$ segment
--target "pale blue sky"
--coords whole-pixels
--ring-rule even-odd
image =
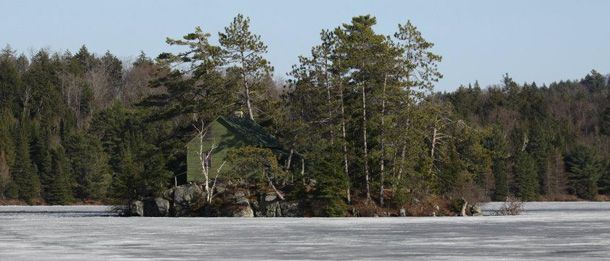
[[[276,75],[284,75],[297,61],[297,55],[308,55],[311,47],[319,43],[319,32],[349,22],[352,16],[371,14],[378,18],[377,32],[389,35],[396,31],[397,25],[410,19],[428,40],[436,44],[434,51],[444,57],[439,67],[445,77],[436,86],[437,91],[453,90],[461,84],[467,84],[478,79],[482,86],[499,83],[503,73],[508,72],[518,83],[535,81],[539,84],[566,79],[579,79],[594,68],[603,74],[610,73],[610,1],[563,1],[559,0],[535,1],[353,1],[153,1],[52,1],[2,0],[0,4],[0,45],[10,44],[14,48],[27,53],[30,48],[48,47],[56,51],[70,50],[75,53],[83,43],[92,51],[101,54],[108,50],[120,57],[138,56],[140,49],[153,57],[161,52],[171,50],[165,43],[166,36],[177,38],[192,31],[196,25],[216,36],[239,12],[251,17],[251,30],[260,35],[270,50],[266,56],[276,68]]]

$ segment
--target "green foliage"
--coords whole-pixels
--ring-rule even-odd
[[[598,182],[599,192],[600,194],[609,195],[610,195],[610,164],[607,163],[608,166],[606,170],[601,177]]]
[[[70,137],[65,141],[66,151],[67,155],[71,158],[72,164],[72,169],[76,183],[75,196],[80,199],[92,199],[101,200],[107,198],[107,192],[109,188],[111,180],[111,176],[108,161],[108,155],[104,152],[100,141],[90,136],[78,133]]]
[[[66,156],[64,149],[60,147],[54,150],[52,154],[52,179],[48,187],[48,191],[46,200],[49,204],[56,205],[66,205],[72,203],[73,199],[72,186],[72,173],[69,159]]]
[[[505,200],[509,196],[508,179],[508,172],[507,167],[506,160],[500,158],[494,159],[492,170],[493,168],[493,172],[495,184],[495,189],[492,196],[492,200],[497,201],[501,201]]]
[[[231,163],[234,177],[239,178],[248,178],[266,183],[268,177],[271,179],[278,181],[285,177],[285,173],[278,163],[277,159],[270,149],[254,147],[252,146],[247,146],[242,148],[231,150],[228,154],[228,159]]]
[[[40,192],[40,182],[35,168],[30,160],[30,150],[29,141],[26,130],[25,130],[22,125],[16,141],[16,156],[17,160],[11,169],[11,175],[18,189],[19,198],[25,201],[29,204],[33,204],[34,200],[38,199]]]
[[[574,150],[566,160],[566,164],[568,169],[568,177],[572,186],[571,192],[580,197],[591,200],[594,200],[598,194],[598,182],[600,178],[606,170],[605,164],[597,152],[592,148],[585,146],[579,146]]]
[[[10,168],[7,162],[6,155],[4,151],[0,150],[0,197],[6,197],[8,193],[7,193],[12,184],[14,184],[10,175]]]
[[[609,92],[606,99],[606,104],[605,109],[601,112],[600,119],[600,125],[601,133],[610,136],[610,92]]]
[[[244,92],[241,98],[241,105],[245,105],[250,119],[254,121],[253,108],[253,101],[255,101],[254,93],[258,91],[262,90],[263,77],[268,76],[272,73],[273,68],[267,60],[261,56],[267,52],[267,47],[262,41],[260,35],[253,34],[250,30],[250,19],[239,13],[230,25],[225,28],[225,33],[219,33],[219,41],[223,48],[223,56],[229,65],[228,72],[235,75],[239,79],[239,83]]]
[[[19,96],[19,90],[23,88],[23,83],[18,71],[14,64],[7,59],[0,59],[0,106],[3,110],[6,109],[10,111],[14,115],[20,115]]]
[[[343,170],[343,165],[341,154],[337,151],[332,151],[332,148],[320,151],[323,153],[309,154],[306,160],[309,174],[316,180],[316,186],[315,197],[323,202],[323,206],[320,210],[321,216],[340,217],[346,215],[347,205],[345,199],[345,193],[347,186],[348,179]]]
[[[182,128],[193,125],[193,116],[195,116],[195,121],[200,120],[207,124],[219,116],[227,114],[235,110],[234,104],[236,100],[235,94],[232,90],[233,86],[227,86],[219,67],[225,65],[221,48],[209,42],[210,33],[204,33],[200,27],[196,27],[195,32],[186,35],[180,40],[167,38],[167,44],[188,47],[187,51],[175,54],[169,53],[161,53],[157,59],[160,66],[157,73],[158,77],[151,83],[151,87],[155,89],[164,88],[163,92],[146,97],[139,105],[154,111],[149,117],[151,121],[166,121],[173,120],[181,124]],[[182,69],[170,69],[172,68],[184,68]]]
[[[606,167],[610,158],[610,97],[605,76],[593,70],[580,81],[562,81],[539,87],[534,83],[519,84],[507,74],[503,75],[501,85],[481,89],[478,83],[461,86],[453,93],[432,93],[434,85],[442,76],[436,65],[443,59],[432,51],[433,46],[410,21],[400,25],[392,38],[375,32],[376,18],[369,15],[355,17],[349,22],[320,33],[320,43],[312,48],[310,56],[299,58],[283,91],[278,90],[284,83],[273,80],[271,64],[264,57],[268,49],[259,36],[251,32],[249,18],[239,14],[220,34],[216,45],[200,27],[178,39],[167,38],[167,44],[181,48],[181,52],[161,54],[154,62],[142,52],[132,66],[123,63],[111,52],[96,56],[83,46],[74,55],[41,50],[28,57],[8,47],[0,51],[0,194],[9,198],[18,198],[32,204],[41,197],[52,204],[67,204],[87,199],[103,200],[108,198],[133,199],[157,195],[167,188],[173,175],[186,171],[184,145],[191,137],[194,125],[205,124],[243,108],[282,143],[285,149],[294,151],[292,163],[278,161],[270,151],[252,147],[234,151],[231,160],[239,164],[235,174],[267,183],[265,175],[278,184],[289,182],[286,173],[302,173],[297,155],[307,155],[304,177],[318,180],[317,198],[324,203],[324,215],[344,215],[346,192],[378,191],[380,195],[388,195],[383,188],[390,188],[393,203],[402,204],[436,194],[455,194],[481,190],[496,200],[504,200],[511,192],[526,200],[535,200],[539,194],[551,197],[567,192],[592,200],[599,193],[610,194],[610,176]],[[145,87],[156,72],[149,89]]]
[[[525,201],[532,201],[537,199],[539,195],[539,184],[537,178],[537,169],[536,162],[529,153],[525,152],[519,152],[516,157],[514,161],[513,171],[515,175],[515,192],[516,196]]]

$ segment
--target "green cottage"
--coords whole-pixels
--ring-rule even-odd
[[[213,145],[217,146],[212,153],[211,159],[208,164],[215,173],[216,169],[226,160],[228,152],[233,149],[241,148],[247,146],[253,146],[270,149],[275,153],[286,154],[277,139],[263,129],[264,128],[255,122],[249,119],[241,117],[226,117],[220,116],[205,129],[205,135],[203,139],[203,153],[208,152]],[[200,137],[197,136],[187,143],[187,168],[186,177],[179,177],[178,182],[179,184],[195,181],[204,181],[204,178],[198,153],[200,149]],[[231,163],[227,161],[220,172],[220,176],[232,170]]]

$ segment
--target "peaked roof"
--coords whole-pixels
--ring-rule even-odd
[[[249,119],[244,118],[230,117],[225,117],[221,116],[216,120],[228,128],[234,131],[248,141],[254,145],[259,147],[270,148],[281,148],[281,146],[277,139],[270,134],[261,126],[255,122]]]

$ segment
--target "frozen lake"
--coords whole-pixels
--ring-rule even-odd
[[[201,218],[125,218],[109,216],[108,207],[92,206],[62,207],[0,207],[0,260],[258,260],[277,259],[349,260],[358,259],[391,260],[471,260],[475,259],[494,260],[606,260],[610,259],[610,203],[588,202],[533,203],[525,204],[526,213],[519,216],[394,218]],[[484,205],[484,210],[498,209],[498,204]]]

